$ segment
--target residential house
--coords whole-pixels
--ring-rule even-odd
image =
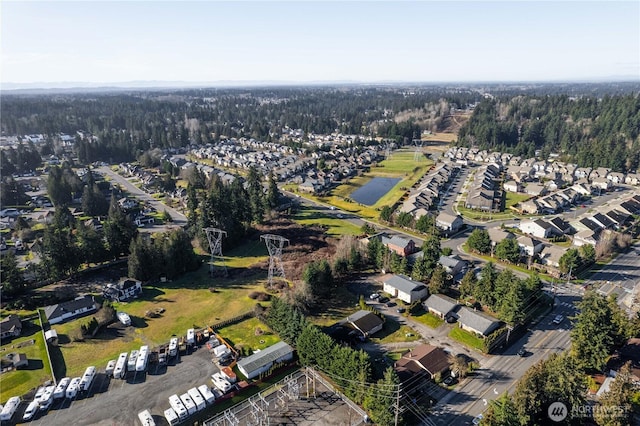
[[[630,185],[639,185],[640,183],[640,174],[638,173],[630,173],[626,175],[624,183]]]
[[[409,304],[424,299],[428,294],[428,289],[422,282],[415,281],[404,275],[391,275],[383,281],[383,291]]]
[[[453,255],[454,256],[440,256],[439,261],[438,261],[444,268],[447,273],[455,277],[457,275],[464,272],[467,266],[467,262],[461,259],[457,256]]]
[[[447,234],[451,234],[457,232],[464,224],[463,220],[460,215],[455,215],[455,216],[442,212],[436,217],[436,226]]]
[[[121,278],[117,283],[113,284],[111,283],[107,284],[103,291],[103,295],[106,299],[110,299],[116,301],[124,301],[136,297],[142,293],[142,285],[141,281],[129,278]]]
[[[541,212],[542,211],[542,207],[540,205],[537,200],[533,199],[530,200],[521,202],[520,205],[520,211],[524,214],[537,214]]]
[[[487,231],[488,232],[492,247],[494,247],[501,241],[505,239],[512,239],[516,236],[512,233],[504,230],[500,228],[488,228]]]
[[[387,234],[382,233],[380,236],[382,244],[386,246],[388,249],[393,251],[402,256],[407,256],[413,253],[417,250],[415,243],[412,239],[408,239],[395,235],[391,237],[388,237]]]
[[[383,329],[384,321],[372,311],[365,310],[361,310],[347,317],[344,322],[362,334],[362,337],[368,337]]]
[[[11,314],[6,317],[0,321],[0,339],[4,340],[5,339],[13,337],[19,337],[21,333],[22,329],[22,323],[18,315]]]
[[[508,180],[510,181],[506,181],[503,185],[504,190],[507,191],[517,193],[517,192],[521,192],[522,186],[514,180]]]
[[[406,379],[424,371],[432,379],[448,370],[450,366],[450,357],[442,348],[426,344],[422,344],[412,349],[406,353],[395,363],[394,367],[400,377]]]
[[[542,249],[539,254],[540,264],[556,269],[559,268],[559,261],[562,256],[566,252],[565,248],[550,244],[548,245],[544,245]]]
[[[526,255],[532,257],[539,253],[542,250],[543,244],[539,241],[527,236],[521,236],[516,239],[523,255]]]
[[[524,188],[524,192],[532,196],[539,196],[544,195],[547,193],[547,189],[542,185],[534,183],[530,183]]]
[[[463,305],[458,312],[458,321],[462,329],[476,334],[485,337],[501,326],[501,322],[493,317],[483,312],[471,309]]]
[[[615,223],[607,216],[601,213],[597,213],[592,216],[589,219],[594,222],[602,228],[605,229],[610,229],[615,227]]]
[[[520,229],[523,233],[531,235],[537,238],[549,238],[555,235],[562,235],[562,233],[552,224],[542,219],[537,219],[532,221],[523,221],[520,225]]]
[[[572,234],[576,231],[575,230],[571,225],[571,224],[564,220],[559,216],[556,216],[549,221],[551,224],[563,234]]]
[[[251,379],[270,369],[275,364],[288,361],[293,359],[294,352],[293,348],[286,343],[282,341],[256,352],[245,358],[240,359],[237,364],[239,370],[247,379]]]
[[[495,211],[494,205],[495,191],[491,190],[483,189],[476,189],[469,191],[465,205],[466,208],[481,210],[486,211]]]
[[[98,306],[93,297],[94,296],[82,296],[70,301],[64,302],[57,304],[44,307],[45,316],[49,324],[55,324],[93,312],[97,310]]]
[[[425,310],[443,319],[452,314],[459,306],[456,300],[444,295],[440,294],[432,294],[423,302],[423,306]]]
[[[578,247],[584,245],[589,244],[594,246],[597,245],[599,232],[595,232],[589,229],[585,229],[576,233],[573,237],[573,245]]]
[[[602,190],[607,191],[611,189],[612,187],[612,182],[605,177],[598,177],[596,178],[591,180],[591,183],[592,187]]]

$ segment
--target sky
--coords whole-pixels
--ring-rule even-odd
[[[27,1],[3,0],[0,4],[1,67],[0,78],[1,83],[73,82],[108,83],[140,81],[203,82],[235,81],[308,82],[351,81],[357,82],[542,81],[640,79],[640,1],[534,1],[446,1],[254,1]]]

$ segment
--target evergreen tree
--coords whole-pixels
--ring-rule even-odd
[[[26,288],[26,282],[23,273],[20,269],[15,254],[12,252],[7,252],[0,257],[0,277],[2,285],[2,292],[4,296],[11,297],[19,294]]]
[[[636,389],[632,378],[630,362],[627,362],[619,371],[607,392],[599,398],[598,410],[594,411],[594,417],[598,425],[607,426],[623,426],[632,424],[634,415],[633,410],[631,409]]]
[[[485,254],[489,253],[491,250],[491,241],[488,232],[484,229],[475,228],[471,233],[468,238],[467,243],[468,247],[473,251],[478,253]]]
[[[431,294],[443,293],[446,288],[446,272],[441,265],[437,265],[430,279],[428,287]]]
[[[104,234],[106,239],[108,252],[115,258],[123,254],[128,254],[130,244],[132,240],[138,232],[136,227],[128,216],[124,214],[114,195],[112,195],[107,219],[103,226]]]

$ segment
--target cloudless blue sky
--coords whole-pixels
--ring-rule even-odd
[[[10,1],[1,2],[1,79],[3,83],[62,82],[121,82],[141,80],[212,82],[223,80],[272,80],[304,82],[342,80],[369,81],[498,81],[604,79],[624,77],[640,79],[640,2],[635,0],[616,2],[602,1],[470,2],[396,1],[356,2],[328,1],[246,2],[194,1],[73,1]]]

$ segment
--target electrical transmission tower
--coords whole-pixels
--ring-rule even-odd
[[[269,260],[268,281],[268,287],[272,286],[274,278],[274,275],[285,279],[285,274],[282,262],[282,251],[285,243],[289,243],[289,240],[281,236],[270,234],[265,234],[260,236],[261,240],[264,240],[268,250],[270,258]]]
[[[387,143],[385,151],[385,159],[390,159],[392,156],[391,150],[391,146],[390,143]]]
[[[228,235],[226,231],[216,228],[209,227],[204,229],[207,235],[211,255],[210,266],[210,273],[213,277],[215,271],[217,270],[222,273],[223,277],[227,275],[227,271],[222,252],[222,237]],[[220,261],[218,265],[214,264],[216,260]]]
[[[418,139],[414,139],[415,148],[414,155],[414,161],[420,161],[422,157],[422,153],[423,141]]]

